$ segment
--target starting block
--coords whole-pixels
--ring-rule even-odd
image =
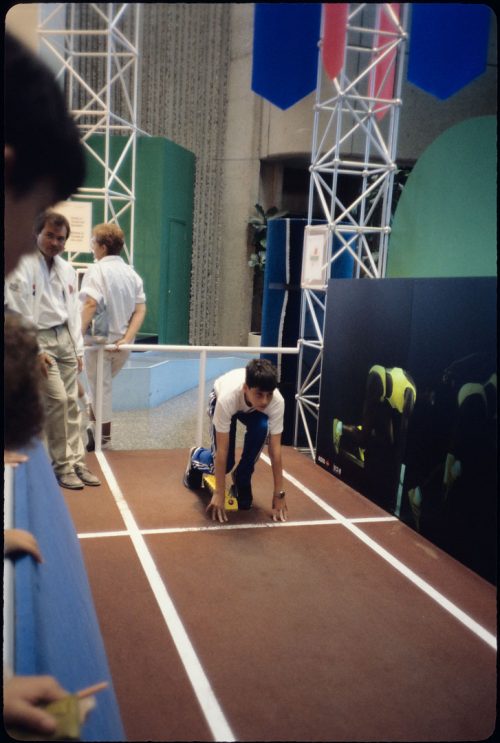
[[[225,510],[230,511],[238,511],[238,503],[236,498],[231,495],[230,491],[226,489],[225,494]],[[203,486],[208,489],[211,494],[213,494],[215,490],[215,475],[203,475]]]

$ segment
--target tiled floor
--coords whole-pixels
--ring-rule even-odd
[[[193,446],[196,442],[197,409],[198,403],[198,388],[189,391],[175,397],[155,408],[140,410],[113,413],[112,434],[112,449],[117,450],[136,450],[181,448]],[[208,447],[210,440],[208,422],[208,416],[204,412],[203,421],[203,443]],[[208,401],[208,396],[215,380],[207,380],[205,391],[205,400]]]

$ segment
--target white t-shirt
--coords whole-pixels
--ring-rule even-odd
[[[40,298],[39,308],[38,325],[38,329],[48,329],[67,322],[68,318],[68,311],[66,306],[65,295],[66,287],[54,267],[50,272],[47,266],[46,262],[43,258],[40,263],[44,280],[44,288]]]
[[[77,276],[71,265],[60,256],[55,255],[50,275],[43,255],[38,251],[22,257],[14,271],[5,280],[5,297],[8,307],[22,314],[27,321],[31,321],[40,330],[55,326],[67,321],[69,330],[78,356],[82,356],[84,349],[81,327],[80,305],[78,299]]]
[[[108,309],[109,321],[109,340],[114,341],[122,338],[125,334],[136,305],[145,303],[146,299],[144,292],[142,278],[121,257],[112,255],[105,257],[91,265],[84,275],[78,299],[83,303],[87,295],[99,303],[103,297]]]
[[[217,432],[224,433],[229,433],[232,416],[239,412],[252,412],[256,408],[246,405],[243,389],[245,381],[245,368],[230,371],[218,378],[213,385],[217,399],[213,419],[213,424]],[[263,412],[269,419],[269,434],[278,434],[283,432],[284,400],[279,390],[275,389],[270,403]]]

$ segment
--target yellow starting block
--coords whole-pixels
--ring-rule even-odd
[[[232,511],[238,511],[238,503],[236,498],[231,495],[229,490],[226,489],[225,494],[225,510]],[[203,475],[203,485],[208,489],[211,494],[213,494],[215,490],[215,475]]]

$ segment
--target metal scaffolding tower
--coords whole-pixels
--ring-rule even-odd
[[[389,234],[399,116],[407,22],[409,4],[376,4],[362,3],[349,5],[344,66],[338,77],[332,80],[324,75],[321,57],[321,39],[311,156],[308,225],[312,224],[313,207],[316,199],[327,228],[327,259],[323,267],[324,282],[322,288],[302,288],[299,362],[298,366],[294,446],[305,444],[314,459],[319,406],[327,285],[333,263],[347,251],[355,265],[355,278],[380,278],[385,276],[387,246]],[[348,200],[343,196],[342,185],[349,181]],[[401,18],[394,10],[401,7]],[[361,157],[351,153],[364,153]]]
[[[82,200],[103,201],[104,221],[118,224],[128,236],[125,247],[126,258],[133,264],[134,240],[135,183],[138,107],[139,45],[141,4],[96,4],[58,3],[49,5],[41,4],[38,30],[41,53],[52,67],[65,90],[68,106],[78,125],[83,143],[99,176],[99,185],[80,188],[73,198]],[[122,137],[118,153],[111,143],[111,137],[118,134]],[[74,266],[87,266],[78,262],[78,254],[72,254],[71,261]],[[99,139],[91,135],[103,135]]]

